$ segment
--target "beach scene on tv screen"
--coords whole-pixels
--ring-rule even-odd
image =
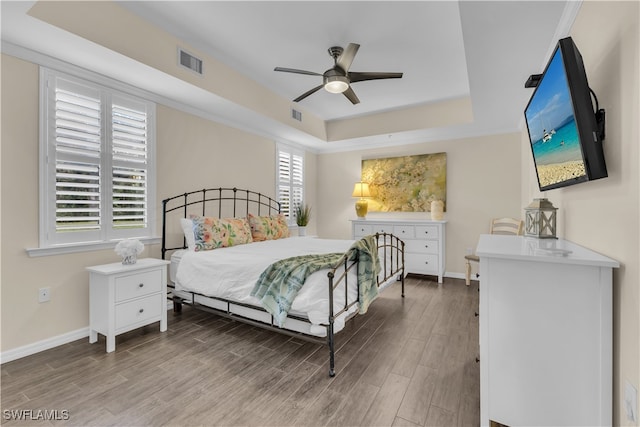
[[[539,181],[541,188],[569,180],[577,179],[586,175],[580,142],[566,76],[564,69],[561,50],[557,49],[525,113]]]

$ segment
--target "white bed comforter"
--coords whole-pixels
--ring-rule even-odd
[[[183,254],[176,273],[176,290],[182,290],[210,296],[223,298],[260,307],[259,301],[250,294],[260,274],[271,264],[280,259],[301,255],[339,252],[344,254],[353,243],[353,240],[343,240],[321,239],[309,237],[296,237],[284,239],[264,241],[207,251],[188,251]],[[315,325],[327,324],[329,307],[328,300],[328,285],[327,270],[321,270],[309,276],[293,303],[291,312],[301,313],[306,315],[311,323]],[[355,301],[357,297],[356,271],[350,273],[348,290],[349,294],[349,301]],[[334,293],[335,310],[341,309],[344,303],[344,286],[340,285]]]

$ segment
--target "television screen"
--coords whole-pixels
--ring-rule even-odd
[[[570,38],[560,40],[525,110],[525,117],[540,189],[542,191],[578,183],[606,176],[603,154],[590,92],[580,54]]]

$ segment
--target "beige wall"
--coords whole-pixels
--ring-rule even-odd
[[[157,105],[157,127],[159,154],[158,159],[158,215],[161,214],[161,200],[189,191],[214,187],[233,187],[249,189],[275,198],[276,178],[275,166],[276,152],[276,144],[271,140],[253,135],[236,129],[163,106]],[[306,152],[305,159],[307,181],[305,188],[306,201],[312,207],[316,206],[315,192],[316,154]],[[314,234],[316,229],[315,212],[312,212],[312,217],[307,229],[309,234]],[[152,254],[155,257],[161,257],[158,246]],[[292,227],[292,235],[298,231]]]
[[[29,258],[24,249],[38,246],[38,82],[38,69],[35,65],[3,54],[2,59],[2,168],[2,265],[1,275],[2,289],[2,351],[29,344],[88,326],[88,287],[86,283],[88,276],[84,269],[88,265],[106,262],[115,258],[104,251],[82,254]],[[51,286],[51,302],[42,304],[37,303],[38,288]]]
[[[640,259],[640,133],[639,128],[640,106],[640,59],[639,2],[584,2],[571,30],[571,35],[582,54],[590,85],[597,95],[602,109],[606,109],[607,117],[604,147],[609,178],[546,192],[544,196],[550,199],[559,210],[559,235],[618,260],[622,266],[614,272],[614,403],[614,425],[636,425],[627,420],[623,408],[625,381],[629,381],[637,390],[640,383],[640,271],[638,267]],[[529,200],[538,194],[532,162],[523,152],[529,150],[527,137],[523,136],[522,165],[523,199]]]
[[[321,237],[336,238],[351,238],[351,219],[355,219],[355,200],[351,198],[354,183],[360,180],[361,159],[379,158],[442,152],[447,152],[447,194],[446,267],[448,273],[464,273],[464,258],[466,248],[476,248],[479,234],[488,233],[490,218],[502,216],[521,217],[523,212],[520,200],[520,133],[514,133],[456,140],[433,142],[411,145],[351,152],[318,155],[318,179],[317,186],[319,205],[318,233]],[[430,218],[429,213],[369,213],[369,219],[376,216],[397,217]]]
[[[88,327],[88,274],[85,270],[86,266],[118,261],[112,250],[30,258],[24,248],[38,248],[38,66],[11,56],[2,55],[2,156],[1,161],[2,227],[1,311],[2,315],[0,351],[4,352],[64,334],[76,332]],[[209,187],[227,186],[251,189],[269,195],[275,194],[275,142],[161,105],[157,105],[157,196],[158,232],[160,232],[161,199],[188,191]],[[309,173],[307,192],[310,204],[315,205],[315,189],[316,159],[314,154],[307,154],[305,158]],[[51,302],[40,304],[36,301],[38,288],[51,286]],[[142,256],[160,257],[160,245],[146,247]],[[310,233],[315,233],[315,217],[308,228]]]

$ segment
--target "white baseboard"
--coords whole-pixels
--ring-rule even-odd
[[[89,337],[89,327],[85,327],[80,329],[63,334],[10,350],[2,352],[0,355],[0,364],[8,362],[28,356],[43,351],[80,339]]]
[[[89,336],[89,327],[85,327],[77,330],[53,337],[0,353],[0,364],[1,364],[15,360],[38,353],[79,339],[86,338]],[[167,310],[173,310],[173,305],[172,301],[167,301]]]
[[[459,279],[465,279],[466,277],[467,276],[463,273],[449,272],[445,272],[444,277]]]

